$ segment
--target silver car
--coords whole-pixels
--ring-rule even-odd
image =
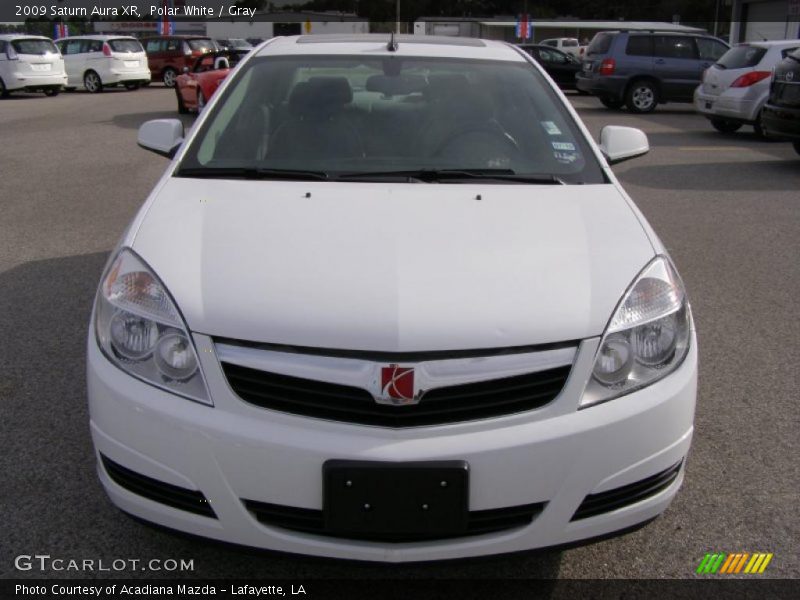
[[[729,50],[713,65],[704,72],[702,83],[696,89],[694,95],[694,104],[697,111],[708,118],[714,128],[723,133],[733,133],[745,125],[752,125],[757,136],[763,136],[761,121],[761,111],[768,98],[773,68],[784,58],[800,46],[800,40],[782,40],[778,41],[748,42],[736,45]]]

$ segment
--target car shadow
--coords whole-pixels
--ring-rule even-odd
[[[110,565],[118,557],[141,558],[167,557],[193,559],[194,570],[170,573],[170,577],[207,578],[225,577],[363,579],[468,579],[557,578],[563,552],[554,550],[485,558],[411,565],[387,565],[314,558],[263,551],[205,540],[155,527],[145,527],[121,513],[109,502],[98,480],[90,435],[85,376],[85,348],[93,299],[108,254],[103,252],[28,262],[0,273],[0,331],[4,332],[0,350],[0,437],[3,441],[0,466],[3,477],[0,500],[4,523],[0,577],[41,577],[46,573],[12,571],[13,552],[39,548],[52,556],[71,558],[95,557]],[[155,574],[136,569],[104,574],[113,577],[151,577]],[[61,577],[87,577],[81,570],[65,570],[54,573]]]
[[[138,129],[144,122],[155,119],[179,119],[187,130],[193,125],[196,119],[196,115],[192,114],[186,115],[182,115],[177,112],[177,105],[175,111],[160,111],[137,113],[131,113],[116,115],[109,121],[118,127],[129,129]]]

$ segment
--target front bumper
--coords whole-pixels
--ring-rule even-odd
[[[767,136],[771,138],[800,141],[800,107],[792,108],[781,107],[767,104],[764,109],[762,116],[762,125]]]
[[[36,74],[15,72],[10,75],[7,81],[4,82],[8,91],[22,90],[59,89],[67,85],[67,76],[65,73],[43,74]]]
[[[232,395],[216,358],[211,338],[194,335],[214,407],[197,404],[138,381],[111,364],[100,352],[91,334],[89,340],[87,374],[92,436],[98,456],[98,475],[112,501],[125,512],[174,529],[239,544],[301,554],[384,562],[422,561],[504,553],[568,543],[607,534],[647,521],[664,511],[682,483],[683,472],[661,491],[617,510],[579,520],[571,519],[586,497],[646,479],[683,461],[689,449],[693,428],[697,366],[696,339],[680,368],[660,382],[624,397],[583,410],[575,410],[599,342],[597,338],[582,342],[569,379],[560,396],[543,408],[526,413],[466,423],[397,430],[327,421],[279,413],[249,405]],[[322,509],[322,465],[329,459],[392,461],[466,460],[470,467],[469,508],[474,511],[546,502],[544,510],[528,525],[500,532],[444,540],[402,543],[345,540],[262,525],[244,505],[243,499],[291,507]],[[142,497],[115,483],[101,463],[101,455],[141,475],[183,488],[202,491],[217,518],[194,514]]]
[[[736,89],[732,88],[718,95],[709,94],[702,91],[702,86],[698,86],[694,93],[694,106],[696,111],[710,119],[715,118],[724,119],[753,125],[758,119],[758,114],[766,99],[766,95],[760,98],[752,97],[746,89]]]

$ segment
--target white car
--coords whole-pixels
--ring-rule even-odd
[[[647,137],[637,129],[607,126],[597,146],[563,95],[527,53],[502,42],[452,37],[322,36],[276,37],[246,57],[214,96],[186,138],[180,120],[155,120],[140,127],[139,145],[175,159],[121,239],[102,275],[88,337],[88,396],[99,477],[112,501],[125,512],[171,528],[239,544],[312,555],[387,562],[420,561],[502,553],[583,540],[640,525],[663,512],[680,488],[693,431],[698,348],[685,289],[665,248],[618,182],[608,165],[648,152]]]
[[[58,50],[50,39],[42,36],[34,36],[18,34],[0,34],[0,97],[6,97],[11,91],[42,91],[49,96],[56,96],[67,83],[63,60]]]
[[[582,55],[580,41],[576,38],[568,38],[555,38],[543,40],[538,44],[554,47],[579,59]]]
[[[772,80],[772,73],[776,65],[800,46],[800,40],[790,40],[754,42],[742,43],[731,48],[714,64],[704,72],[702,82],[694,91],[694,105],[696,110],[708,118],[714,128],[723,133],[733,133],[745,125],[752,125],[757,135],[763,136],[761,121],[761,112],[768,99]]]
[[[131,91],[151,82],[151,77],[147,56],[141,44],[136,38],[122,36],[90,35],[61,38],[55,42],[64,58],[68,80],[67,87],[72,88],[82,87],[91,93],[97,93],[102,91],[104,87],[122,85]]]

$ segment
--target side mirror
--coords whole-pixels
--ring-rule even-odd
[[[606,126],[601,130],[600,137],[600,148],[610,165],[616,164],[645,154],[649,151],[649,143],[646,135],[641,129],[618,126]]]
[[[138,133],[138,145],[143,148],[154,152],[162,156],[169,158],[173,158],[183,141],[184,131],[183,123],[179,120],[175,119],[159,119],[146,122],[140,126]]]

